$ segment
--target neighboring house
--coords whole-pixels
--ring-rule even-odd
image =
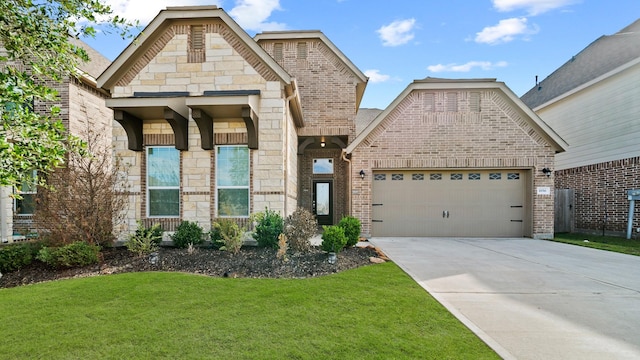
[[[112,111],[105,107],[104,100],[109,94],[96,86],[96,77],[110,64],[109,60],[80,40],[70,39],[73,44],[83,47],[90,57],[90,62],[80,64],[78,68],[79,78],[70,78],[60,82],[51,82],[47,85],[58,91],[59,97],[56,102],[49,102],[35,101],[33,111],[47,113],[54,104],[61,108],[60,118],[66,129],[77,136],[83,137],[89,128],[95,131],[99,131],[105,134],[104,141],[111,142]],[[22,239],[28,234],[38,232],[32,218],[35,209],[34,198],[36,194],[36,187],[30,184],[23,184],[19,190],[22,196],[21,200],[14,199],[10,196],[13,190],[8,188],[0,188],[0,235],[2,242],[10,242]],[[15,64],[11,66],[20,66]]]
[[[426,79],[412,83],[386,110],[365,109],[356,117],[368,78],[320,31],[263,32],[252,38],[221,9],[214,6],[168,8],[162,11],[98,79],[98,86],[112,94],[105,104],[114,111],[113,139],[116,152],[130,166],[130,205],[123,233],[135,231],[138,219],[147,225],[159,222],[166,231],[173,231],[182,220],[196,221],[207,230],[214,219],[224,217],[246,222],[250,214],[269,208],[287,216],[299,206],[314,211],[320,224],[336,224],[342,216],[351,214],[362,220],[364,236],[517,236],[540,237],[553,235],[553,182],[541,169],[552,167],[555,152],[562,152],[567,145],[502,83],[490,79],[462,80]]]
[[[559,231],[594,232],[618,235],[626,233],[629,204],[627,190],[640,188],[640,85],[640,19],[613,35],[599,38],[573,57],[523,96],[522,100],[569,143],[570,149],[564,153],[557,155],[554,168],[555,185],[561,195],[569,194],[568,201],[559,205],[557,212],[559,216],[557,225]],[[566,223],[559,221],[566,218]]]

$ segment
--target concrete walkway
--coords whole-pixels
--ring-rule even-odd
[[[632,256],[541,240],[521,239],[416,238],[374,238],[370,241],[383,251],[433,296],[505,359],[640,359],[640,257]]]

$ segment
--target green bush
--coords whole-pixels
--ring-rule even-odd
[[[297,208],[292,215],[291,215],[285,220],[284,233],[288,240],[289,245],[294,251],[305,252],[309,251],[311,247],[310,239],[317,233],[318,229],[317,221],[314,215],[306,209],[302,208]]]
[[[159,224],[155,224],[150,227],[145,227],[142,222],[138,222],[138,227],[135,233],[131,234],[125,243],[125,245],[129,251],[133,252],[141,256],[157,251],[158,247],[162,240],[162,234],[163,230]]]
[[[237,255],[243,244],[243,240],[244,228],[239,226],[233,219],[219,219],[214,222],[211,234],[212,243],[214,247],[224,251],[229,251]]]
[[[0,247],[0,272],[9,272],[21,269],[23,267],[30,264],[33,260],[42,246],[38,243],[22,243],[20,244],[14,244]]]
[[[323,230],[321,248],[324,251],[337,253],[341,251],[347,243],[347,239],[345,235],[343,227],[333,225],[335,226],[323,226]]]
[[[95,245],[90,245],[84,242],[76,242],[60,247],[44,247],[38,252],[37,259],[54,268],[66,268],[79,267],[94,264],[98,262],[98,258],[100,247]]]
[[[175,232],[171,237],[173,241],[175,247],[182,248],[187,248],[189,244],[197,245],[203,242],[204,233],[202,227],[201,228],[197,222],[182,221],[178,226]]]
[[[360,220],[354,217],[350,216],[344,216],[340,221],[338,225],[344,230],[345,235],[347,239],[346,247],[352,247],[358,243],[361,231],[361,224]]]
[[[278,236],[283,233],[284,221],[281,215],[277,212],[266,209],[264,212],[256,214],[255,218],[257,221],[253,234],[255,239],[260,247],[265,247],[277,249],[278,247]]]

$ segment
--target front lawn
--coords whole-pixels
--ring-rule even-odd
[[[568,233],[557,233],[552,240],[555,241],[598,249],[612,251],[632,255],[640,256],[640,240],[634,239],[627,240],[626,238],[607,236],[602,236],[586,234]]]
[[[301,279],[235,279],[215,278],[182,273],[145,272],[58,281],[0,290],[0,357],[11,359],[315,359],[499,359],[497,355],[394,264],[386,263],[347,271],[324,277]]]

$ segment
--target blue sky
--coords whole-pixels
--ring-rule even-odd
[[[161,10],[169,6],[194,5],[216,5],[223,8],[252,36],[262,31],[275,30],[320,30],[362,71],[370,78],[361,107],[384,109],[413,80],[428,77],[457,78],[497,78],[520,96],[535,85],[535,75],[540,81],[602,35],[611,35],[640,18],[640,0],[400,0],[390,1],[368,0],[225,0],[221,1],[175,0],[105,0],[120,15],[130,19],[139,19],[144,26]],[[130,41],[124,41],[113,35],[101,34],[95,39],[84,39],[94,48],[113,61]]]

